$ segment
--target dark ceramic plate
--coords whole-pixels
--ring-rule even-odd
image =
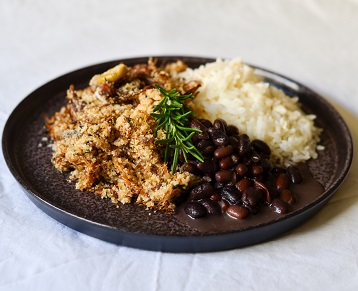
[[[321,142],[326,148],[319,158],[308,163],[312,175],[323,187],[322,194],[316,193],[304,203],[286,215],[278,215],[261,220],[249,219],[240,227],[231,231],[204,231],[189,225],[173,216],[162,213],[152,213],[134,205],[121,205],[117,207],[107,200],[103,200],[90,193],[76,191],[73,184],[67,183],[67,174],[63,174],[55,170],[50,163],[51,153],[44,127],[44,115],[53,115],[65,102],[66,91],[71,83],[77,89],[85,87],[93,75],[104,71],[122,61],[129,66],[139,63],[146,63],[148,58],[139,58],[120,60],[95,65],[75,71],[60,77],[44,85],[25,98],[11,114],[4,128],[2,143],[5,160],[10,170],[32,202],[54,219],[78,231],[112,243],[143,249],[168,252],[202,252],[223,250],[246,246],[269,240],[299,225],[311,217],[323,207],[345,179],[351,164],[353,152],[351,136],[346,124],[334,108],[321,97],[304,86],[283,76],[258,68],[257,73],[262,75],[273,85],[282,89],[289,95],[298,95],[305,111],[317,115],[316,124],[324,129]],[[212,59],[193,57],[159,57],[159,62],[174,61],[180,58],[193,68],[205,63],[215,61]]]

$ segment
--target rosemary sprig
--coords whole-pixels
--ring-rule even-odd
[[[190,154],[203,163],[204,159],[202,155],[192,143],[191,139],[196,132],[201,132],[201,130],[195,128],[187,127],[188,119],[190,115],[194,116],[194,113],[186,106],[181,102],[190,98],[194,98],[193,94],[182,95],[175,89],[168,91],[159,85],[155,84],[156,87],[164,97],[159,104],[154,107],[152,115],[157,123],[153,137],[157,138],[158,130],[163,129],[166,136],[166,139],[157,139],[155,143],[161,144],[166,146],[164,153],[164,161],[168,163],[171,153],[171,149],[174,149],[174,153],[172,159],[171,173],[174,174],[178,164],[179,153],[181,149],[184,158],[187,162],[187,155]]]

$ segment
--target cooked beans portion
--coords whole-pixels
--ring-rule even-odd
[[[205,119],[192,119],[191,127],[200,129],[201,133],[196,133],[192,139],[194,144],[204,157],[204,161],[190,160],[183,165],[183,169],[202,178],[200,182],[191,189],[184,209],[187,215],[193,218],[200,218],[210,215],[220,215],[225,214],[236,219],[242,219],[252,214],[257,214],[262,207],[268,206],[278,213],[285,214],[295,202],[294,194],[290,190],[290,185],[302,182],[302,177],[297,167],[291,166],[286,169],[282,167],[274,167],[269,161],[271,152],[270,148],[264,141],[257,139],[251,141],[248,135],[239,133],[239,129],[233,125],[229,125],[222,119],[216,119],[213,123]]]

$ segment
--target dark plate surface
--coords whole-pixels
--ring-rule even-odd
[[[75,71],[60,77],[44,85],[26,97],[11,114],[5,126],[2,139],[3,153],[8,167],[31,201],[46,213],[58,221],[78,231],[100,239],[121,245],[150,250],[170,252],[202,252],[223,250],[246,246],[269,240],[299,225],[316,213],[324,206],[344,180],[349,170],[352,161],[353,151],[351,135],[347,126],[342,118],[332,106],[323,98],[297,82],[258,67],[257,73],[264,76],[268,82],[284,90],[286,94],[298,96],[305,112],[317,115],[316,125],[324,129],[321,143],[325,148],[318,158],[308,163],[312,175],[324,187],[324,192],[288,214],[263,221],[246,222],[245,226],[236,231],[203,232],[188,225],[174,216],[161,213],[154,213],[133,205],[121,205],[117,207],[107,200],[100,199],[91,193],[76,191],[73,184],[67,182],[67,174],[63,174],[54,169],[50,162],[52,150],[48,145],[46,130],[44,128],[44,115],[50,116],[65,104],[66,91],[71,83],[78,89],[86,87],[91,77],[121,62],[129,66],[139,63],[147,63],[148,57],[119,60],[95,65]],[[215,61],[213,59],[194,57],[166,56],[157,58],[160,62],[173,61],[181,59],[193,68],[207,62]]]

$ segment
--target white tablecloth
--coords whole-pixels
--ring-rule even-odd
[[[346,120],[356,144],[358,136],[358,0],[286,1],[282,0],[266,1],[196,1],[192,0],[178,1],[151,0],[147,1],[81,1],[1,0],[0,5],[0,127],[1,134],[7,118],[15,107],[26,95],[51,79],[75,69],[99,62],[128,57],[155,55],[191,55],[217,57],[242,57],[247,62],[281,73],[310,87],[327,98]],[[358,290],[358,165],[355,157],[349,176],[324,209],[300,227],[269,242],[241,249],[203,254],[172,254],[139,250],[112,244],[84,235],[62,225],[45,214],[30,202],[8,170],[4,158],[0,155],[0,290],[226,290]]]

